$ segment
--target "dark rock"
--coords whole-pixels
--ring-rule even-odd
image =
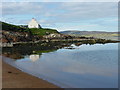
[[[10,71],[8,71],[8,73],[13,73]]]

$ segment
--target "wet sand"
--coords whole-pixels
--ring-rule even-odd
[[[46,81],[30,75],[19,70],[15,68],[10,65],[6,64],[3,60],[2,62],[2,88],[59,88],[59,87],[50,83]]]

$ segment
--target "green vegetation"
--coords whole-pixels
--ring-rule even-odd
[[[2,26],[2,30],[10,31],[14,31],[17,32],[15,31],[20,32],[29,32],[31,31],[27,28],[22,27],[10,24],[4,22],[0,22],[0,23]]]
[[[53,33],[60,33],[56,30],[54,29],[42,28],[38,28],[40,29],[36,28],[32,28],[30,29],[26,27],[28,26],[24,25],[21,25],[21,27],[19,26],[14,25],[3,22],[0,22],[0,23],[2,26],[2,30],[10,31],[21,32],[29,32],[34,35],[39,35],[40,36],[47,35]]]
[[[34,53],[36,54],[47,53],[56,51],[58,49],[54,49],[50,50],[46,50],[36,51]]]
[[[58,31],[54,29],[42,28],[39,29],[35,28],[31,28],[30,31],[31,31],[33,35],[41,35],[39,36],[47,35],[53,33],[60,33]]]

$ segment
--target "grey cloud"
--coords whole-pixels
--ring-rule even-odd
[[[113,17],[117,17],[118,14],[117,9],[118,9],[117,7],[118,3],[116,3],[110,2],[112,3],[106,2],[99,3],[91,2],[73,2],[62,2],[57,3],[53,2],[54,3],[46,2],[39,2],[35,3],[29,2],[10,2],[4,2],[3,5],[2,9],[3,11],[3,16],[10,15],[28,15],[35,15],[37,17],[41,17],[41,22],[43,19],[46,21],[41,23],[46,24],[52,24],[59,23],[76,22],[84,20],[100,18]],[[54,7],[52,6],[57,5]],[[52,7],[54,8],[49,8]]]
[[[101,3],[93,3],[95,2],[91,3],[75,3],[71,2],[73,3],[62,3],[61,8],[62,6],[62,9],[67,11],[67,13],[65,13],[61,16],[58,18],[64,18],[69,19],[74,17],[75,20],[80,19],[78,20],[83,19],[90,19],[95,18],[99,18],[103,17],[101,18],[108,17],[115,17],[119,14],[116,13],[118,13],[117,8],[117,6],[118,8],[117,3],[105,3],[107,2]]]
[[[119,2],[119,0],[96,0],[98,1],[94,0],[18,0],[20,1],[16,0],[4,0],[1,2]]]
[[[35,14],[42,13],[43,12],[42,8],[43,10],[42,6],[37,4],[38,3],[34,3],[26,2],[28,3],[24,2],[18,2],[20,3],[16,2],[6,2],[2,3],[3,8],[2,6],[2,11],[3,15],[8,15],[17,14],[21,15],[22,14]]]

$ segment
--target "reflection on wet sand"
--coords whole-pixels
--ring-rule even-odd
[[[29,56],[30,60],[34,62],[38,60],[40,57],[40,55],[35,55],[33,54]]]

